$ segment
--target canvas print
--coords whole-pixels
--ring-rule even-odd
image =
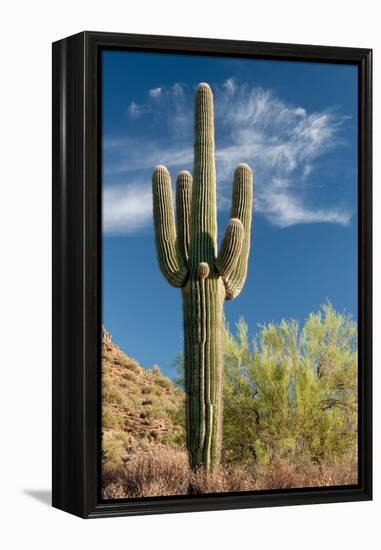
[[[357,357],[358,263],[358,82],[356,65],[214,56],[103,50],[101,55],[102,171],[102,389],[101,458],[102,498],[108,500],[232,493],[356,485],[358,481],[358,361]]]

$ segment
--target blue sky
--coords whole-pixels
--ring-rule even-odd
[[[293,318],[302,321],[328,299],[338,311],[346,311],[357,318],[357,67],[345,65],[132,52],[104,51],[102,60],[103,90],[102,156],[103,236],[103,322],[117,344],[146,368],[156,364],[169,376],[176,374],[170,365],[182,347],[181,292],[168,284],[158,269],[152,222],[151,174],[156,164],[166,164],[174,181],[179,170],[193,168],[193,105],[195,88],[200,81],[209,82],[214,94],[219,236],[220,240],[228,220],[233,172],[238,163],[247,162],[254,171],[255,194],[251,252],[246,286],[237,299],[225,304],[225,313],[231,328],[243,314],[253,335],[263,323]]]

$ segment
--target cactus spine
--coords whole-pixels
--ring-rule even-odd
[[[217,249],[217,223],[213,96],[209,84],[201,83],[198,87],[195,100],[195,130],[193,178],[188,171],[179,172],[176,184],[176,224],[174,216],[170,174],[164,166],[158,165],[153,174],[153,208],[157,250],[160,269],[171,285],[182,288],[184,323],[184,346],[187,440],[190,466],[195,470],[202,467],[210,471],[220,460],[222,437],[223,338],[223,302],[237,297],[245,282],[250,244],[250,235],[252,212],[252,174],[248,165],[240,164],[235,171],[232,197],[231,216],[219,253]]]

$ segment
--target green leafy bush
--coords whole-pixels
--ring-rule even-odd
[[[302,326],[293,320],[263,325],[254,339],[250,342],[248,327],[243,318],[238,321],[234,335],[226,325],[224,339],[225,367],[223,441],[223,460],[225,464],[249,465],[253,464],[266,466],[279,460],[294,464],[320,463],[340,459],[354,463],[357,455],[357,324],[347,313],[337,313],[329,303],[322,306],[318,312],[310,314]],[[181,386],[183,378],[183,356],[178,355],[175,362],[178,373],[177,384]]]
[[[296,321],[283,321],[278,324],[271,323],[263,326],[253,342],[249,342],[247,325],[243,319],[238,322],[234,336],[225,328],[224,458],[226,462],[254,462],[265,463],[276,459],[309,460],[316,462],[348,454],[355,457],[357,450],[357,326],[350,316],[335,312],[331,304],[322,305],[321,311],[311,314],[301,328]]]

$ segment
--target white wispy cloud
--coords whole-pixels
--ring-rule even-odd
[[[153,98],[159,98],[162,93],[162,89],[161,87],[157,87],[149,90],[149,96]]]
[[[334,223],[346,226],[350,222],[351,214],[349,211],[342,208],[323,209],[321,208],[313,209],[308,207],[300,196],[289,191],[288,182],[277,179],[274,179],[268,186],[265,193],[259,198],[259,211],[263,212],[272,223],[280,227],[286,227],[297,224],[320,223]]]
[[[172,86],[168,87],[159,86],[149,89],[146,100],[145,102],[139,103],[132,101],[127,108],[127,113],[130,118],[134,119],[146,114],[151,114],[159,109],[157,102],[159,99],[162,104],[161,108],[163,112],[170,107],[171,111],[171,120],[176,119],[177,116],[181,116],[181,118],[185,115],[183,107],[184,105],[184,89],[182,84],[176,81]]]
[[[138,184],[125,185],[105,186],[103,193],[103,232],[111,234],[118,234],[134,232],[142,228],[148,224],[152,218],[152,202],[151,187],[146,185]]]
[[[149,107],[146,105],[135,103],[133,100],[128,107],[127,111],[129,116],[132,118],[137,118],[149,111]]]
[[[233,78],[228,78],[223,84],[223,88],[225,88],[230,94],[234,94],[235,90],[236,90],[236,86],[235,82]]]
[[[346,225],[350,222],[351,212],[341,205],[318,205],[309,195],[306,185],[311,174],[318,169],[320,159],[329,151],[343,144],[340,131],[346,119],[338,116],[334,109],[310,113],[302,106],[288,104],[277,97],[269,90],[238,83],[232,77],[221,84],[213,86],[215,101],[216,145],[216,160],[219,191],[219,209],[229,209],[232,176],[238,163],[246,162],[253,168],[255,175],[255,209],[278,227],[307,223],[331,223]],[[104,150],[112,155],[112,162],[105,163],[105,178],[138,176],[149,184],[152,169],[157,164],[165,164],[174,174],[181,169],[192,169],[193,155],[193,104],[194,90],[177,83],[169,87],[160,86],[149,90],[146,103],[138,104],[132,102],[128,108],[129,117],[135,118],[148,113],[154,114],[161,125],[161,132],[150,139],[105,139]],[[111,192],[105,204],[105,231],[134,231],[148,223],[151,215],[151,200],[149,186],[126,185]],[[123,221],[127,207],[131,216],[130,222]],[[140,206],[142,200],[150,204]],[[113,212],[106,212],[112,204]]]

